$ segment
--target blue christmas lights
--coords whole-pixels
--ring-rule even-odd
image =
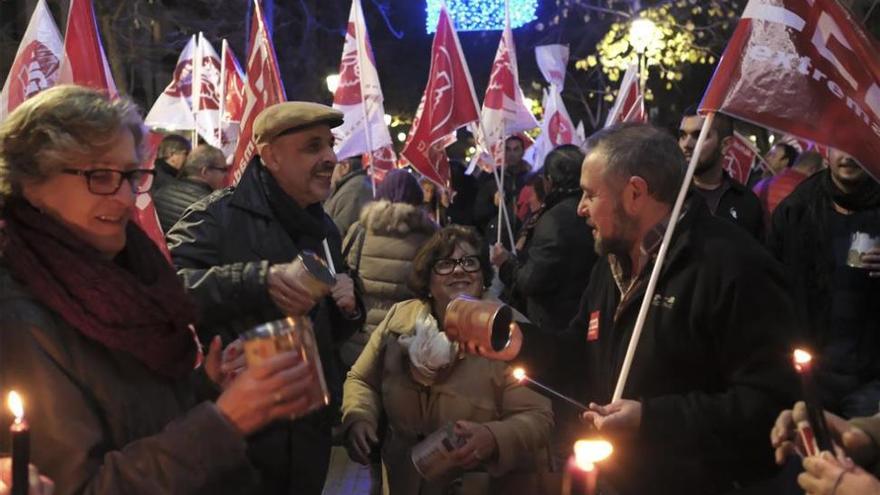
[[[446,4],[453,23],[457,31],[473,31],[500,30],[504,29],[505,19],[505,0],[446,0]],[[515,28],[536,20],[536,15],[538,0],[509,0],[511,27]],[[441,0],[427,0],[427,12],[426,27],[428,33],[432,33],[436,30]]]

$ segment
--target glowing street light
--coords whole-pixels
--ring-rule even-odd
[[[326,77],[326,84],[329,91],[330,92],[335,94],[336,90],[338,87],[340,79],[340,74],[331,74]]]
[[[406,140],[407,136],[407,134],[403,132],[399,132],[401,133],[398,133],[397,138],[399,142],[403,142]]]
[[[643,54],[649,46],[660,38],[660,33],[655,23],[651,20],[646,18],[640,17],[631,23],[629,32],[630,44],[639,54]]]
[[[384,121],[386,126],[390,126],[392,122],[392,117],[391,115],[386,113],[385,115],[384,113]]]

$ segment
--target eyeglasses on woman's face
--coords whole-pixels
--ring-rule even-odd
[[[472,255],[456,258],[441,258],[434,262],[433,269],[434,273],[438,275],[450,275],[455,269],[459,264],[465,272],[469,273],[478,272],[481,268],[481,263],[479,257]]]
[[[149,169],[134,169],[126,171],[102,168],[85,170],[81,169],[67,168],[60,171],[65,174],[83,176],[86,180],[88,189],[92,194],[101,195],[113,195],[118,192],[124,180],[129,183],[133,194],[147,193],[152,187],[155,170]]]

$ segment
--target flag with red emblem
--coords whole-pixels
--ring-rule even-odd
[[[61,35],[44,0],[39,0],[33,13],[15,56],[0,95],[0,123],[19,105],[25,100],[43,90],[53,86],[58,79],[63,47]]]

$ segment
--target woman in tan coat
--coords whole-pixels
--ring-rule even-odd
[[[343,417],[349,454],[355,461],[366,462],[382,434],[381,454],[386,474],[386,493],[402,495],[460,493],[537,493],[535,473],[547,464],[544,452],[553,423],[549,400],[518,384],[510,375],[505,363],[461,353],[442,333],[446,304],[459,294],[481,297],[491,274],[488,261],[477,255],[480,240],[471,230],[452,225],[437,232],[416,255],[411,286],[419,298],[396,304],[371,336],[368,344],[348,375],[344,388]],[[422,479],[411,461],[411,449],[423,439],[451,421],[462,444],[451,454],[458,467],[448,475],[431,483]],[[376,431],[384,414],[388,424],[381,433]]]

